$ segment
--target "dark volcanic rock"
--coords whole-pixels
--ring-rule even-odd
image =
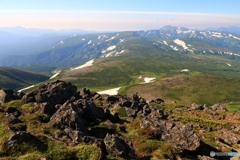
[[[111,134],[113,135],[107,134],[104,140],[106,147],[108,153],[113,155],[117,157],[128,158],[134,158],[135,154],[132,143],[123,137],[116,134]]]
[[[81,131],[83,135],[84,134],[87,134],[87,130],[84,125],[85,120],[82,117],[83,113],[84,113],[82,109],[80,108],[79,108],[73,104],[68,102],[67,102],[56,111],[52,116],[49,123],[51,126],[56,127],[60,129],[64,129],[69,128],[73,130]]]
[[[19,132],[15,132],[11,134],[3,144],[3,148],[7,150],[9,150],[16,144],[18,144],[23,141],[26,140],[31,137],[30,133],[29,132],[21,131],[17,131]]]
[[[156,117],[152,119],[149,119],[145,118],[141,120],[141,124],[140,125],[142,129],[146,129],[147,128],[151,129],[156,139],[159,139],[172,144],[172,150],[176,153],[180,153],[184,151],[185,149],[188,150],[192,151],[197,149],[200,145],[200,139],[196,133],[194,132],[193,127],[190,123],[185,125],[168,121],[159,120],[161,119]]]
[[[46,114],[50,115],[54,114],[57,110],[57,108],[49,103],[50,102],[43,102],[45,103],[40,103],[39,106],[35,107],[33,110],[33,112],[37,112]]]
[[[209,114],[214,115],[218,115],[218,113],[210,108],[208,108],[205,104],[204,106],[204,110],[203,111]]]
[[[4,89],[0,90],[0,105],[2,103],[11,102],[9,101],[21,99],[20,95],[19,97],[18,94],[19,93],[12,91],[14,90],[8,89]]]
[[[20,120],[20,119],[11,114],[8,114],[3,117],[8,121],[8,122],[14,124],[23,122]]]
[[[37,88],[25,95],[22,99],[25,103],[34,102],[41,103],[48,102],[52,104],[53,105],[59,104],[63,104],[65,102],[73,96],[80,98],[80,95],[75,91],[77,91],[77,87],[73,85],[69,82],[59,81],[61,80],[57,80],[55,81],[43,84]]]
[[[7,114],[11,114],[15,116],[16,117],[20,116],[20,112],[17,108],[13,107],[7,107],[5,110],[5,111]]]
[[[92,101],[83,99],[80,99],[73,102],[73,104],[79,108],[80,108],[84,111],[83,118],[85,118],[87,121],[92,122],[96,120],[98,118],[104,118],[104,112],[103,108],[99,107],[96,106]]]
[[[225,129],[221,129],[220,131],[220,135],[225,138],[223,138],[223,139],[225,143],[232,144],[230,145],[235,144],[240,144],[240,135],[236,134],[231,131]]]
[[[219,104],[214,104],[211,108],[212,110],[217,111],[226,112],[227,110],[225,106],[221,103],[217,103]]]
[[[192,103],[189,107],[189,110],[203,110],[204,109],[202,105],[193,103],[193,105]]]

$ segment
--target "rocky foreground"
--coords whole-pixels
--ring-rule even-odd
[[[108,159],[175,159],[179,160],[196,159],[204,160],[225,159],[236,159],[240,158],[236,156],[230,157],[210,157],[210,152],[238,152],[240,147],[240,112],[227,111],[224,105],[220,103],[210,107],[196,104],[185,106],[172,102],[166,103],[162,99],[146,100],[135,93],[130,97],[119,95],[115,96],[103,95],[84,89],[77,93],[77,87],[70,83],[58,80],[56,81],[44,84],[25,95],[22,93],[17,93],[11,90],[5,89],[0,90],[0,142],[1,146],[0,151],[0,156],[3,159],[97,159],[101,160]]]

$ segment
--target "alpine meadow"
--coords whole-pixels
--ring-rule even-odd
[[[72,0],[68,1],[44,0],[40,2],[23,0],[0,1],[0,155],[0,159],[7,160],[182,160],[240,160],[240,18],[239,1],[192,1],[188,0],[180,1],[175,0],[165,1],[150,0],[147,2],[142,0],[102,1],[93,0],[87,1]]]

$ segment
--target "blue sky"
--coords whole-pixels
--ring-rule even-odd
[[[5,27],[20,26],[28,28],[69,29],[79,29],[103,31],[114,30],[118,31],[122,30],[157,29],[166,25],[181,26],[187,27],[191,29],[195,28],[220,27],[236,26],[240,27],[240,12],[239,8],[240,4],[240,0],[232,0],[228,1],[224,0],[203,0],[199,1],[193,0],[123,0],[119,1],[115,0],[43,0],[0,0],[0,27]]]

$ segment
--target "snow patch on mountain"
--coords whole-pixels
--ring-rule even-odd
[[[175,42],[174,43],[178,44],[176,45],[182,46],[184,50],[187,50],[188,48],[185,43],[184,41],[177,39],[173,41]]]
[[[143,84],[152,83],[155,78],[156,80],[156,77],[145,77],[142,79],[145,81],[138,84]]]
[[[48,79],[53,79],[54,78],[58,75],[60,74],[61,70],[57,72],[51,77]]]
[[[119,39],[120,43],[122,43],[123,42],[125,38],[123,39]]]
[[[106,40],[105,42],[112,40],[117,36],[115,36],[111,37],[111,38]]]
[[[93,65],[94,59],[93,59],[89,61],[84,64],[70,70],[72,70],[79,69],[91,66]]]
[[[106,53],[104,52],[110,51],[116,48],[116,46],[114,45],[109,47],[105,50],[101,51],[101,53]]]
[[[188,72],[190,70],[186,69],[182,69],[181,72]]]
[[[90,44],[91,44],[92,40],[91,40],[87,43]]]
[[[36,85],[32,85],[30,86],[19,90],[16,92],[23,92],[21,91],[26,90],[35,86]]]
[[[97,93],[102,94],[115,95],[117,95],[119,90],[121,87],[117,87],[119,88],[115,88],[107,90],[97,92]]]
[[[115,56],[117,56],[125,52],[124,50],[119,51],[121,52],[116,52]]]
[[[166,41],[164,41],[162,42],[166,45],[168,45]]]

